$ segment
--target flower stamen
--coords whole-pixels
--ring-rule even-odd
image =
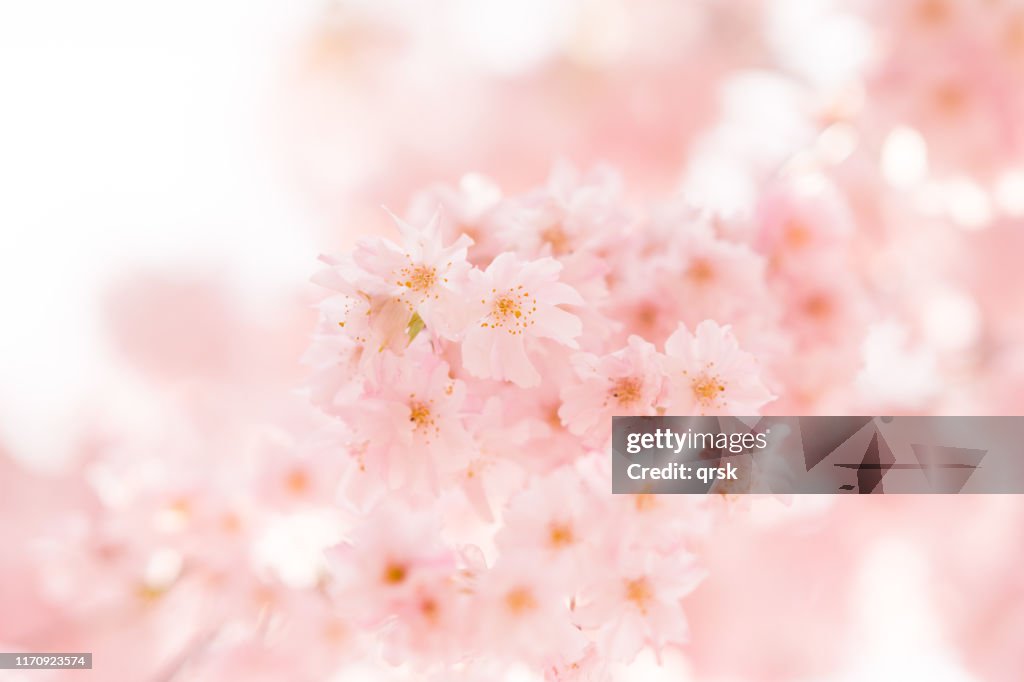
[[[415,292],[422,294],[428,294],[437,282],[437,272],[436,268],[421,264],[403,268],[399,272],[400,277],[402,278],[401,285]]]
[[[712,265],[707,259],[701,258],[696,258],[690,265],[686,272],[687,277],[697,285],[704,285],[708,284],[715,279],[715,271]]]
[[[508,609],[514,614],[518,615],[537,608],[537,603],[532,592],[527,587],[516,587],[509,591],[505,597],[505,603]]]
[[[691,379],[690,386],[696,402],[704,408],[712,408],[718,405],[726,388],[725,382],[721,380],[719,376],[708,371],[706,371]]]
[[[626,599],[634,604],[639,609],[642,614],[646,614],[651,601],[653,601],[654,593],[649,582],[645,577],[626,580],[625,588],[626,592]]]
[[[549,541],[552,547],[557,548],[561,548],[575,543],[575,537],[573,531],[572,526],[566,523],[552,522],[549,528]]]
[[[629,407],[635,405],[642,398],[643,383],[639,378],[633,377],[624,377],[616,380],[609,390],[609,397],[615,399],[620,407]]]
[[[390,585],[397,585],[404,582],[408,573],[407,567],[403,564],[398,562],[391,562],[386,566],[382,575],[383,582]]]
[[[511,335],[521,335],[526,328],[536,322],[532,318],[537,309],[536,304],[536,299],[520,286],[516,289],[506,291],[493,297],[490,311],[480,326],[488,327],[492,329],[504,329]]]

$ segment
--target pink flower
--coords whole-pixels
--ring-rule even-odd
[[[409,342],[409,327],[413,315],[404,301],[391,293],[373,293],[385,287],[380,282],[358,269],[350,258],[321,257],[321,260],[331,267],[315,275],[313,282],[341,293],[320,303],[321,325],[325,334],[339,334],[351,340],[355,347],[345,353],[355,364],[364,369],[374,367],[382,351],[403,352]]]
[[[453,338],[461,329],[460,312],[464,309],[462,289],[471,266],[466,259],[468,247],[473,241],[463,234],[447,247],[442,244],[439,212],[435,214],[423,229],[418,229],[393,216],[403,238],[401,247],[388,239],[378,238],[361,241],[353,257],[355,264],[377,280],[372,285],[374,294],[385,295],[404,304],[409,315],[418,314],[428,329],[447,338]]]
[[[657,260],[661,283],[669,283],[661,292],[668,300],[676,303],[676,317],[687,324],[694,325],[709,317],[735,323],[752,316],[763,315],[768,305],[764,275],[765,269],[764,259],[744,244],[739,244],[716,237],[709,225],[702,221],[695,224],[679,226],[681,233],[675,236],[663,259]],[[638,273],[641,277],[650,276],[642,266]]]
[[[350,540],[330,550],[329,555],[335,590],[347,603],[349,613],[366,625],[378,624],[389,616],[408,608],[409,601],[418,599],[421,586],[453,571],[455,567],[453,555],[440,542],[438,525],[433,516],[394,501],[377,506],[353,534]]]
[[[756,248],[767,256],[772,269],[798,273],[805,266],[828,255],[828,251],[837,251],[844,255],[856,227],[847,205],[831,186],[816,188],[818,192],[805,196],[790,186],[778,186],[765,191],[759,199],[757,210],[757,234],[753,236]]]
[[[439,572],[424,579],[418,579],[410,591],[396,602],[395,619],[387,625],[383,633],[385,659],[394,665],[400,665],[412,657],[432,666],[441,663],[451,663],[462,659],[467,645],[467,599],[460,586],[448,575]]]
[[[826,262],[805,268],[798,276],[781,278],[775,285],[785,302],[782,319],[785,330],[791,333],[799,349],[825,349],[838,356],[838,351],[848,351],[859,358],[860,345],[866,333],[871,310],[870,302],[864,286],[855,275],[847,270],[832,268]]]
[[[559,416],[573,434],[588,437],[588,441],[600,444],[609,437],[613,415],[655,415],[663,383],[662,361],[654,346],[637,336],[629,336],[626,348],[601,357],[590,354],[578,354],[573,357],[573,366],[581,382],[562,390],[563,403],[559,411]]]
[[[270,442],[261,449],[261,457],[267,462],[263,468],[259,489],[260,499],[269,505],[285,509],[323,506],[332,502],[337,484],[346,463],[344,459],[339,457],[333,440],[299,445],[291,441]]]
[[[462,407],[465,397],[465,384],[450,377],[448,365],[431,354],[429,344],[421,341],[414,344],[404,356],[386,353],[382,361],[380,381],[367,385],[365,392],[340,409],[340,413],[351,425],[355,433],[354,442],[366,444],[366,456],[380,459],[382,474],[391,487],[422,487],[423,482],[436,492],[442,475],[450,475],[467,463],[472,443],[462,421]]]
[[[682,599],[696,588],[704,574],[696,567],[693,557],[680,549],[668,555],[647,551],[625,551],[616,565],[602,573],[600,579],[582,593],[573,617],[583,628],[598,628],[597,639],[600,651],[612,659],[629,662],[645,645],[652,646],[657,656],[666,644],[682,644],[688,639],[688,626],[682,610]]]
[[[557,280],[562,265],[550,257],[524,262],[509,252],[497,257],[486,270],[470,272],[471,287],[469,296],[472,320],[463,339],[462,356],[464,367],[475,377],[508,380],[524,388],[540,383],[540,376],[527,353],[536,347],[537,340],[548,339],[571,348],[578,347],[575,339],[582,333],[582,326],[578,317],[557,306],[564,304],[583,305],[583,300],[573,288]]]
[[[661,208],[632,242],[607,257],[617,264],[610,279],[609,315],[623,323],[624,332],[640,335],[652,343],[660,344],[674,331],[679,322],[695,327],[702,320],[711,318],[734,324],[738,329],[750,326],[763,326],[763,321],[772,319],[774,307],[767,295],[765,276],[765,259],[745,244],[721,237],[726,222],[697,212],[689,205],[673,203]]]
[[[497,218],[508,244],[516,246],[515,250],[525,257],[554,256],[559,258],[570,256],[579,251],[598,247],[621,235],[630,220],[621,207],[621,177],[609,167],[599,167],[583,176],[566,162],[555,163],[546,186],[513,202],[507,202]]]
[[[577,572],[589,569],[584,553],[593,540],[596,530],[594,523],[596,519],[590,494],[573,469],[564,467],[535,481],[512,500],[504,516],[505,525],[496,537],[496,543],[504,555],[515,555],[525,551],[543,556],[546,563],[569,561]]]
[[[723,414],[746,416],[758,414],[760,408],[774,398],[759,377],[759,367],[754,357],[740,349],[728,326],[722,327],[710,319],[699,323],[694,336],[682,324],[665,343],[667,381],[666,400],[667,413],[676,415]]]
[[[481,577],[475,602],[478,610],[472,616],[478,628],[479,646],[502,660],[525,661],[537,666],[558,665],[576,660],[582,655],[588,640],[572,622],[566,596],[559,588],[565,581],[566,574],[562,569],[545,565],[543,556],[524,552],[517,552],[503,557]]]

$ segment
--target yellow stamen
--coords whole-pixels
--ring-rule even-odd
[[[819,319],[827,317],[831,314],[833,308],[832,303],[826,295],[822,294],[815,294],[806,299],[803,307],[806,314],[811,317]]]
[[[405,581],[407,574],[407,569],[405,565],[397,562],[391,562],[385,568],[382,577],[383,582],[390,585],[398,585]]]
[[[705,407],[710,407],[717,401],[721,394],[725,389],[724,385],[717,376],[704,374],[692,380],[691,385],[693,393],[698,403]]]
[[[550,526],[549,542],[553,548],[561,548],[572,544],[576,541],[571,524],[553,522]]]
[[[707,259],[702,258],[698,258],[693,260],[686,272],[686,276],[696,284],[703,285],[710,283],[715,277],[715,271],[712,265]]]
[[[642,614],[647,612],[648,607],[654,596],[653,590],[649,582],[646,578],[639,578],[626,580],[626,599],[636,605]]]
[[[437,272],[436,268],[421,264],[404,268],[398,272],[403,279],[402,285],[418,293],[425,294],[431,291],[437,282]]]
[[[426,403],[417,401],[413,401],[410,405],[410,421],[414,423],[417,430],[426,429],[433,425],[433,420],[430,406]]]
[[[535,323],[532,318],[537,309],[535,299],[520,286],[516,289],[506,291],[497,295],[492,298],[490,312],[483,320],[481,326],[497,329],[504,329],[511,335],[521,335],[526,328]]]
[[[571,250],[570,240],[561,223],[556,222],[543,230],[540,234],[541,240],[545,243],[551,246],[551,250],[554,255],[563,255],[567,253]]]
[[[287,476],[286,481],[286,485],[289,491],[295,494],[301,494],[309,490],[310,482],[308,474],[303,469],[293,469]]]
[[[616,380],[609,390],[610,397],[615,399],[620,407],[628,407],[636,404],[642,398],[643,383],[639,378],[633,377],[624,377]]]
[[[811,230],[802,222],[796,219],[793,219],[787,222],[784,231],[784,239],[787,244],[794,248],[799,248],[804,246],[810,241],[811,235]]]
[[[531,591],[525,587],[518,587],[511,590],[506,594],[505,601],[507,608],[514,614],[518,615],[537,608],[537,603]]]

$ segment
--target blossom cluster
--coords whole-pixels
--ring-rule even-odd
[[[545,187],[507,198],[483,177],[469,176],[458,189],[436,186],[416,198],[407,220],[394,217],[398,235],[364,238],[349,256],[328,258],[315,281],[333,292],[322,303],[320,324],[307,360],[313,368],[312,400],[339,425],[338,442],[352,460],[342,495],[368,516],[333,553],[330,587],[362,629],[384,638],[394,660],[428,668],[482,661],[529,665],[555,679],[597,679],[595,668],[632,661],[644,647],[654,652],[686,642],[685,598],[702,576],[693,554],[717,516],[714,505],[644,496],[610,496],[609,450],[612,415],[757,415],[776,399],[774,390],[809,374],[805,367],[827,354],[831,373],[798,383],[808,401],[848,378],[858,363],[840,361],[842,348],[857,356],[858,326],[871,297],[867,284],[841,263],[850,229],[841,205],[808,203],[781,190],[767,194],[757,218],[727,220],[674,202],[639,215],[629,208],[614,172],[602,168],[585,175],[559,164]],[[476,532],[454,532],[436,516],[441,513],[475,517]]]

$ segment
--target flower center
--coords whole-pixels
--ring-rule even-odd
[[[426,430],[433,426],[435,422],[429,402],[423,402],[414,400],[409,404],[410,412],[409,420],[414,424],[414,429],[418,431],[422,430]]]
[[[224,531],[231,534],[238,533],[242,528],[242,522],[238,515],[229,511],[221,518],[221,525]]]
[[[397,562],[391,562],[386,566],[382,575],[382,581],[389,585],[398,585],[405,581],[408,571],[404,564]]]
[[[521,614],[527,611],[536,609],[537,603],[532,592],[527,587],[516,587],[508,592],[505,597],[505,603],[508,609],[514,614]]]
[[[724,384],[716,375],[703,374],[691,380],[691,388],[694,396],[698,403],[704,407],[711,407],[717,402],[725,388]]]
[[[642,391],[643,385],[641,380],[635,377],[624,377],[617,380],[609,390],[609,395],[617,401],[620,406],[627,407],[631,406],[639,402],[642,396]]]
[[[639,303],[633,315],[633,319],[638,333],[645,337],[649,338],[657,334],[660,315],[660,311],[657,306],[649,302]]]
[[[829,316],[832,311],[832,304],[828,297],[822,294],[815,294],[806,299],[804,303],[804,310],[807,315],[816,319],[822,319]]]
[[[794,219],[787,222],[784,232],[784,239],[787,244],[794,248],[801,248],[809,243],[811,236],[811,232],[805,224],[798,220]]]
[[[498,294],[496,289],[491,292],[496,295],[492,298],[490,311],[481,323],[481,327],[489,327],[493,329],[504,329],[511,335],[521,335],[526,328],[535,322],[531,319],[536,311],[536,300],[520,286],[515,289]]]
[[[541,240],[550,246],[551,250],[554,255],[564,255],[570,251],[570,242],[569,238],[560,222],[556,222],[543,230],[540,234]]]
[[[440,610],[437,601],[431,597],[424,597],[420,603],[420,611],[425,619],[431,622],[436,622],[438,619]]]
[[[554,522],[550,526],[549,541],[552,547],[557,548],[561,548],[573,544],[575,540],[573,530],[570,524]]]
[[[308,474],[303,469],[294,469],[287,474],[286,483],[287,487],[290,492],[297,495],[305,492],[309,489],[310,483]]]
[[[707,259],[701,258],[696,258],[690,265],[686,273],[687,277],[692,280],[695,284],[702,285],[710,283],[715,277],[715,272],[713,267]]]
[[[654,596],[652,588],[649,582],[646,578],[639,578],[626,580],[625,588],[627,600],[637,606],[641,613],[646,613],[648,607]]]
[[[517,318],[521,317],[521,306],[517,300],[509,296],[504,296],[497,299],[494,304],[494,310],[496,315],[503,318],[512,315]]]
[[[437,281],[437,272],[436,268],[426,265],[420,264],[402,268],[399,272],[400,280],[400,285],[420,294],[427,294],[433,289]]]

